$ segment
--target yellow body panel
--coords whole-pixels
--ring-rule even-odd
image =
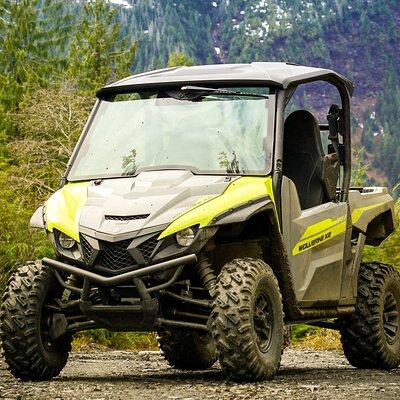
[[[346,230],[346,216],[334,219],[325,219],[307,227],[299,242],[297,242],[292,251],[293,255],[299,254],[309,250],[312,248],[317,246],[328,240],[345,232]]]
[[[255,200],[264,196],[269,195],[272,201],[275,202],[272,185],[272,181],[271,177],[240,177],[229,185],[222,194],[211,198],[196,204],[186,212],[176,218],[161,234],[159,238],[160,239],[175,233],[181,230],[198,224],[200,228],[209,225],[214,218],[224,212],[247,202],[251,200]]]
[[[321,244],[326,241],[345,232],[346,228],[346,216],[336,219],[327,219],[319,222],[308,227],[302,236],[299,242],[297,242],[292,251],[293,255],[299,254]],[[380,203],[354,209],[351,215],[353,225],[360,219],[363,213],[387,203],[383,202]]]
[[[81,212],[84,205],[87,199],[87,188],[90,182],[80,182],[78,183],[70,183],[66,185],[51,196],[46,203],[46,226],[47,230],[52,232],[55,229],[59,230],[79,242],[79,232],[78,225]]]

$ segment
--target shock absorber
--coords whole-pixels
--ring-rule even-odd
[[[203,283],[204,287],[210,291],[212,290],[216,283],[216,277],[209,261],[208,257],[203,253],[204,254],[199,255],[199,260],[196,267],[200,278],[202,283]]]

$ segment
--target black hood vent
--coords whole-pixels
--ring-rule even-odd
[[[143,215],[124,216],[107,215],[105,216],[105,220],[126,221],[135,220],[141,220],[146,219],[148,218],[150,214],[141,214]]]

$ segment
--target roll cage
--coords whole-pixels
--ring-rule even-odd
[[[342,105],[331,110],[329,115],[330,121],[327,126],[319,126],[323,130],[329,130],[329,138],[332,142],[335,151],[340,158],[340,163],[343,167],[343,175],[338,197],[339,201],[347,201],[350,187],[351,167],[351,136],[350,113],[350,98],[354,91],[354,84],[346,78],[328,69],[315,68],[302,66],[291,63],[269,62],[257,62],[249,64],[241,64],[211,65],[188,67],[176,67],[158,70],[131,76],[109,85],[99,90],[97,94],[98,99],[106,99],[116,94],[158,87],[172,87],[192,85],[212,87],[249,86],[266,85],[275,89],[276,99],[273,160],[272,175],[278,215],[281,217],[281,209],[280,198],[282,178],[284,126],[284,114],[286,106],[299,86],[309,83],[320,81],[324,81],[333,85],[339,92]],[[74,157],[74,151],[62,182],[64,183]],[[84,131],[86,131],[98,107],[94,107],[92,115],[87,124]],[[75,148],[79,148],[84,134]],[[347,227],[351,226],[350,220]]]

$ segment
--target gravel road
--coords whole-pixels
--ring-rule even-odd
[[[400,399],[400,369],[390,372],[357,370],[349,366],[343,356],[334,351],[320,351],[287,349],[284,354],[280,371],[273,381],[251,384],[237,384],[226,381],[217,366],[209,370],[198,372],[187,372],[171,369],[158,352],[129,352],[115,351],[105,352],[95,351],[87,353],[73,353],[60,377],[48,383],[24,383],[14,379],[6,369],[4,362],[0,358],[0,399],[121,399],[156,400],[201,399],[330,399]]]

